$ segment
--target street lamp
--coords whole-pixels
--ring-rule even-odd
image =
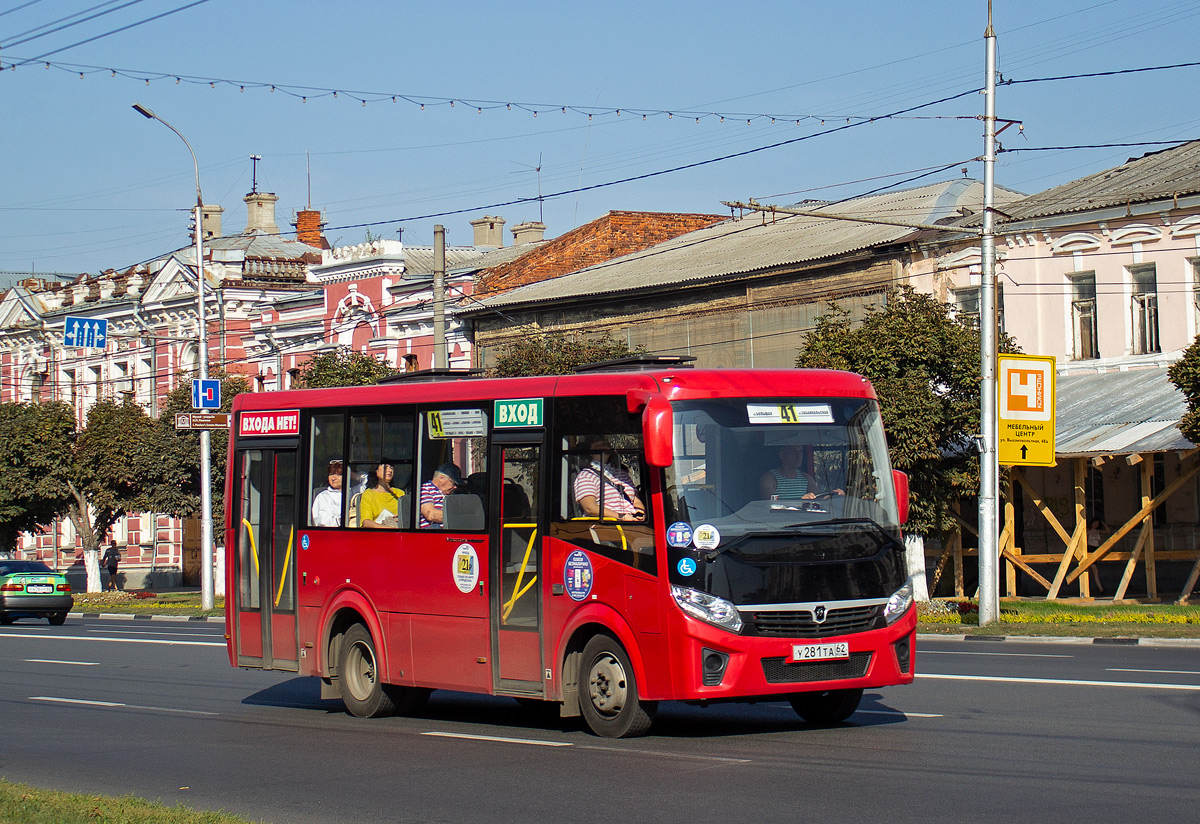
[[[195,171],[196,191],[196,201],[194,221],[197,270],[197,297],[199,364],[199,377],[202,381],[208,378],[208,362],[205,281],[203,270],[203,239],[202,220],[203,204],[197,159],[189,142],[175,127],[141,104],[134,104],[133,108],[144,117],[160,122],[178,136],[184,143],[192,157]],[[202,606],[206,611],[214,607],[213,564],[214,560],[211,488],[211,446],[209,429],[200,429],[201,467],[201,568]]]

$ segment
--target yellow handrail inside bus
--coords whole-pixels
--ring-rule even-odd
[[[253,525],[246,519],[242,519],[242,523],[247,527],[247,533],[250,541],[252,553],[252,558],[254,562],[255,574],[259,575],[259,568],[258,553],[254,536]]]
[[[274,601],[274,605],[278,606],[281,598],[283,586],[288,572],[293,543],[294,531],[294,526],[289,533],[289,538],[279,585]]]
[[[517,579],[512,597],[505,603],[501,618],[502,622],[505,622],[513,609],[517,600],[527,592],[537,581],[536,575],[522,588],[522,582],[537,534],[535,523],[525,524],[517,523],[503,525],[502,529],[517,528],[530,528],[534,530],[531,534],[518,573]]]

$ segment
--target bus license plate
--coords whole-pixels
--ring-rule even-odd
[[[796,662],[807,661],[843,659],[849,659],[848,642],[836,642],[838,643],[793,645],[792,660]]]

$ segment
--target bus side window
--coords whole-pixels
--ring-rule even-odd
[[[394,528],[412,529],[412,497],[414,493],[414,441],[415,429],[414,410],[406,407],[351,414],[350,420],[350,461],[347,479],[347,525],[353,528],[362,527],[377,508],[385,517],[378,525]],[[386,493],[383,505],[376,501],[365,516],[363,502],[364,494],[369,488]]]
[[[344,456],[345,419],[343,413],[313,414],[310,423],[309,437],[308,498],[309,502],[307,520],[309,526],[337,527],[345,525],[344,510],[346,474]]]
[[[614,396],[561,397],[554,400],[554,424],[555,464],[558,468],[557,491],[551,525],[551,535],[641,569],[651,571],[655,568],[654,537],[644,465],[640,416],[628,412],[624,395]]]
[[[442,407],[423,411],[419,469],[415,485],[417,492],[413,505],[419,529],[451,529],[459,531],[485,531],[487,522],[488,485],[487,464],[487,410],[480,408]],[[451,514],[450,522],[444,524],[447,511]],[[448,502],[451,497],[457,498],[452,504]]]

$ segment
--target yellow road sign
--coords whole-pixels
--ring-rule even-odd
[[[1055,466],[1055,361],[1054,357],[1000,354],[997,361],[999,378],[998,443],[998,463],[1004,465]]]

